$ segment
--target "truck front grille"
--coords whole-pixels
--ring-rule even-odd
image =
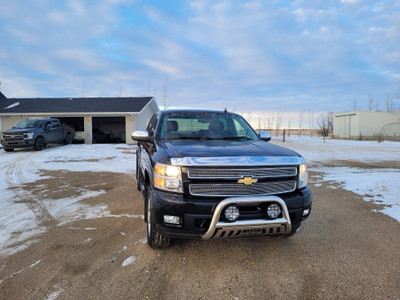
[[[265,168],[243,169],[220,169],[212,168],[214,169],[204,168],[192,168],[188,170],[188,177],[192,179],[217,179],[221,178],[234,179],[238,179],[242,178],[246,176],[250,176],[254,178],[284,177],[295,176],[297,175],[297,167],[277,167],[275,168]]]
[[[3,134],[3,137],[5,141],[20,141],[24,139],[23,135],[21,134]]]
[[[189,184],[189,190],[191,195],[200,196],[234,196],[257,195],[268,195],[285,193],[294,191],[296,188],[296,181],[279,181],[263,182],[255,183],[251,185],[245,185],[237,183],[209,183]]]

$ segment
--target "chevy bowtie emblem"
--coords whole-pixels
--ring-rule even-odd
[[[238,180],[238,183],[241,183],[245,185],[252,185],[253,183],[257,183],[258,181],[259,180],[251,177],[245,177],[243,178]]]

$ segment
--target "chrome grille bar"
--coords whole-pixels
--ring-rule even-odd
[[[188,171],[188,177],[192,179],[217,179],[221,178],[234,179],[239,179],[248,176],[255,178],[283,177],[289,177],[297,175],[297,167],[277,167],[275,168],[263,168],[241,169],[235,169],[197,168],[190,168]]]
[[[281,181],[277,182],[275,181],[273,182],[263,182],[255,183],[252,185],[246,185],[235,183],[223,183],[209,184],[205,183],[195,184],[189,184],[189,190],[191,195],[198,196],[227,196],[225,197],[234,196],[261,195],[268,195],[285,193],[294,191],[296,188],[296,181]]]

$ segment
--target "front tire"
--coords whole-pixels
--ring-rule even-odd
[[[136,157],[136,186],[138,191],[142,191],[141,185],[142,183],[142,173],[140,169],[139,164],[138,157]]]
[[[147,225],[147,242],[151,248],[160,249],[166,248],[170,245],[171,239],[160,234],[157,228],[155,221],[153,205],[153,190],[147,185],[146,194],[146,206],[145,204],[146,214],[145,214]]]
[[[45,147],[45,142],[43,138],[41,137],[37,137],[34,144],[33,149],[36,151],[40,151],[44,149]]]
[[[71,144],[72,142],[72,137],[71,133],[67,133],[66,135],[65,142],[64,140],[65,145]]]

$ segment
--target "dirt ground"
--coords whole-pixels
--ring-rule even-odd
[[[143,220],[143,203],[140,193],[136,190],[134,178],[125,174],[105,173],[74,173],[57,171],[43,174],[46,179],[23,187],[35,192],[38,199],[51,193],[51,198],[57,199],[57,193],[73,195],[80,186],[105,189],[107,193],[83,201],[90,205],[106,204],[111,212],[109,216],[60,225],[37,203],[27,203],[48,230],[26,249],[7,257],[0,258],[0,299],[333,299],[400,299],[400,223],[373,210],[380,209],[377,205],[363,201],[360,196],[342,189],[329,182],[315,186],[320,175],[311,172],[311,186],[314,198],[312,213],[299,232],[291,238],[254,237],[205,241],[189,240],[178,240],[167,250],[153,250],[146,244],[145,224]],[[67,185],[69,189],[59,189]]]

